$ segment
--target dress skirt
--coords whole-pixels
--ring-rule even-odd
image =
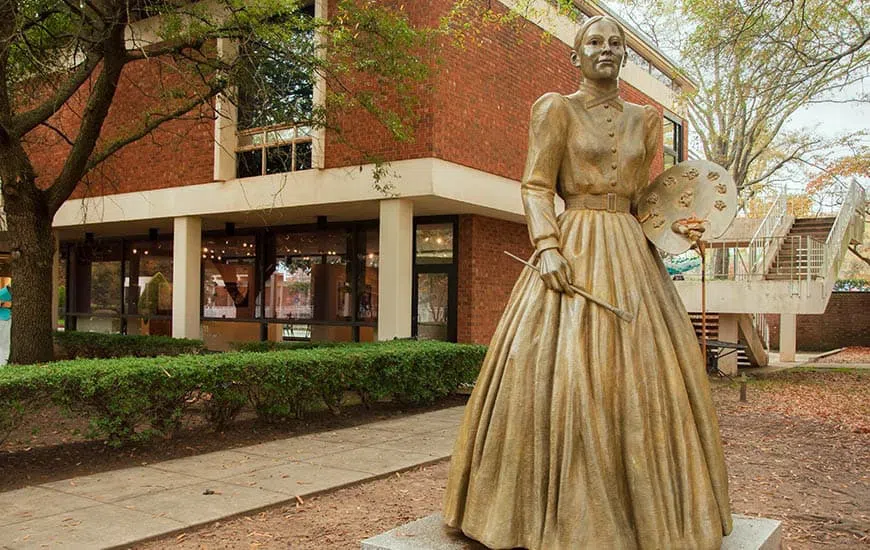
[[[445,522],[493,549],[525,548],[533,550],[616,549],[718,549],[731,526],[726,474],[718,427],[700,349],[692,326],[679,297],[662,264],[649,245],[637,220],[630,214],[572,208],[558,216],[563,254],[573,268],[574,282],[599,297],[637,314],[630,324],[581,297],[570,297],[547,289],[537,272],[527,268],[522,272],[496,330],[467,408],[452,459],[444,508]]]

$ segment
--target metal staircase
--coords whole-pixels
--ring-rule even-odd
[[[787,212],[785,194],[777,197],[764,219],[753,224],[744,218],[742,230],[729,233],[709,243],[706,249],[706,302],[708,314],[708,340],[718,337],[719,314],[738,314],[740,339],[750,347],[752,362],[765,362],[768,339],[764,315],[820,314],[824,312],[849,244],[859,242],[863,237],[865,191],[854,182],[839,197],[840,209],[830,214],[796,219]],[[675,284],[686,307],[690,311],[701,311],[701,280],[700,266],[675,275]],[[700,314],[692,314],[700,338]],[[747,363],[742,356],[739,364],[743,367]]]
[[[759,366],[759,363],[766,364],[767,360],[766,355],[762,358],[751,357],[746,350],[741,349],[737,351],[737,360],[738,368],[743,368],[753,366]],[[706,321],[706,332],[707,340],[719,340],[719,313],[708,313]],[[757,331],[757,335],[747,334],[744,330],[744,325],[740,326],[740,336],[739,341],[751,347],[751,340],[759,343],[766,342],[760,328],[762,324],[751,323],[752,330]],[[702,317],[700,312],[690,312],[689,316],[699,342],[701,341],[702,333]],[[763,345],[763,354],[767,351],[767,345]]]
[[[787,234],[782,239],[773,263],[764,275],[766,280],[792,280],[802,277],[819,277],[823,275],[820,270],[824,257],[824,244],[827,240],[836,219],[835,217],[818,217],[814,218],[796,218]]]

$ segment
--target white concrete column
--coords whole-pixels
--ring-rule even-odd
[[[796,314],[792,313],[784,313],[780,315],[779,333],[780,345],[780,361],[787,362],[794,362],[796,350]]]
[[[738,314],[720,313],[718,324],[718,339],[724,342],[737,343],[739,339],[738,328]],[[723,350],[727,355],[719,359],[718,364],[720,370],[725,373],[731,375],[736,374],[738,370],[738,357],[736,351],[732,350]]]
[[[215,99],[215,109],[216,113],[213,176],[214,181],[227,181],[236,178],[236,164],[237,130],[238,114],[236,105],[232,100],[224,95],[218,95]],[[218,55],[227,62],[234,60],[238,55],[238,45],[234,40],[219,38],[217,42]]]
[[[406,338],[411,336],[411,321],[413,262],[413,201],[406,199],[389,199],[380,201],[379,256],[379,275],[378,340],[390,340],[394,338]]]
[[[173,250],[172,337],[200,339],[200,306],[201,284],[200,278],[201,266],[201,218],[189,216],[174,218]]]
[[[312,167],[319,169],[325,168],[326,129],[322,126],[317,126],[312,133]],[[317,108],[326,108],[327,85],[326,79],[321,70],[317,71],[314,78],[313,97],[313,105]],[[319,59],[326,61],[326,49],[328,42],[326,34],[319,26],[315,32],[316,54]],[[314,13],[315,17],[324,21],[328,19],[328,6],[329,0],[314,0]]]

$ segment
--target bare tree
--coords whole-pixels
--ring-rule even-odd
[[[800,109],[813,104],[832,101],[868,101],[867,97],[841,97],[841,93],[851,85],[867,78],[870,61],[867,4],[858,0],[819,2],[807,0],[706,0],[687,2],[669,2],[646,0],[625,5],[625,12],[632,21],[667,50],[678,54],[687,74],[699,84],[699,90],[688,97],[689,118],[705,157],[729,169],[744,197],[749,198],[765,185],[785,175],[785,170],[819,154],[836,155],[841,139],[825,138],[809,131],[789,130],[789,123]]]

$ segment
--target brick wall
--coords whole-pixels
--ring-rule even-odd
[[[534,24],[487,26],[477,39],[468,39],[463,47],[444,41],[435,56],[431,82],[418,88],[416,141],[397,143],[373,117],[359,110],[337,113],[333,120],[342,130],[326,132],[326,167],[351,166],[369,161],[372,156],[388,161],[432,156],[509,178],[520,179],[524,164],[530,106],[545,92],[571,93],[578,87],[579,73],[569,62],[570,48],[559,40],[543,38],[543,31]],[[171,122],[150,136],[124,149],[85,182],[74,196],[108,194],[211,182],[213,158],[213,119],[204,111],[200,117]],[[167,77],[166,67],[152,61],[142,61],[127,67],[105,128],[121,128],[154,105],[145,92],[151,83]],[[42,180],[47,182],[59,171],[69,147],[58,137],[47,131],[35,136],[30,146]],[[414,24],[434,26],[455,0],[406,1],[382,0],[403,5]],[[52,122],[73,133],[84,97],[76,97]],[[626,100],[663,109],[631,85],[621,83],[621,94]],[[650,173],[654,176],[661,171],[661,154],[657,155]],[[334,13],[336,0],[330,0],[330,11]],[[498,3],[491,4],[494,9],[506,9]]]
[[[849,346],[870,346],[870,292],[833,292],[825,312],[821,315],[797,315],[797,350],[824,351]],[[779,316],[768,316],[770,330],[770,344],[773,349],[779,349]]]
[[[529,23],[521,25],[486,26],[481,34],[460,46],[444,41],[436,54],[431,86],[424,87],[418,110],[419,122],[414,143],[395,143],[370,116],[358,111],[345,113],[336,121],[343,127],[341,136],[333,132],[327,135],[326,161],[327,167],[344,166],[365,162],[365,151],[371,151],[385,160],[427,157],[432,156],[512,179],[520,179],[524,167],[530,109],[535,100],[547,92],[572,93],[578,88],[580,72],[569,63],[571,48],[555,38],[546,39],[541,28]],[[431,25],[453,4],[453,0],[432,0],[428,2],[403,3],[414,23]],[[661,113],[663,108],[637,89],[623,82],[620,86],[621,97],[633,103],[654,105]],[[653,177],[662,171],[661,147],[650,172]],[[495,10],[506,10],[500,3],[488,3]]]
[[[210,115],[210,109],[205,108],[182,119],[169,122],[148,136],[124,148],[86,177],[73,194],[73,198],[111,194],[208,182],[212,180],[214,119]],[[147,60],[129,64],[124,70],[97,149],[102,145],[140,125],[146,112],[172,108],[156,95],[160,85],[171,87],[177,84],[179,77],[163,60]],[[40,184],[47,185],[59,174],[71,147],[54,132],[41,128],[28,135],[25,143],[35,167]],[[79,115],[88,98],[86,85],[51,120],[52,125],[74,138],[80,121]]]
[[[432,86],[428,82],[417,86],[414,113],[413,141],[397,141],[378,119],[361,108],[329,111],[329,128],[326,133],[325,144],[325,168],[332,168],[365,164],[375,159],[383,161],[393,161],[405,159],[427,158],[432,156]],[[380,0],[385,4],[395,7],[401,5],[412,24],[421,27],[433,27],[437,25],[439,16],[446,11],[444,0],[434,0],[430,2],[406,2],[399,0]],[[384,89],[368,79],[343,74],[341,86],[355,92],[369,90],[377,93]],[[338,0],[329,0],[328,14],[336,14]],[[398,102],[394,99],[384,104],[395,110]],[[328,86],[336,90],[335,83],[327,82]]]
[[[462,215],[459,221],[459,239],[457,334],[458,342],[488,344],[503,311],[514,285],[522,269],[522,265],[506,256],[503,251],[507,250],[521,257],[529,257],[533,251],[525,225],[476,215]]]

